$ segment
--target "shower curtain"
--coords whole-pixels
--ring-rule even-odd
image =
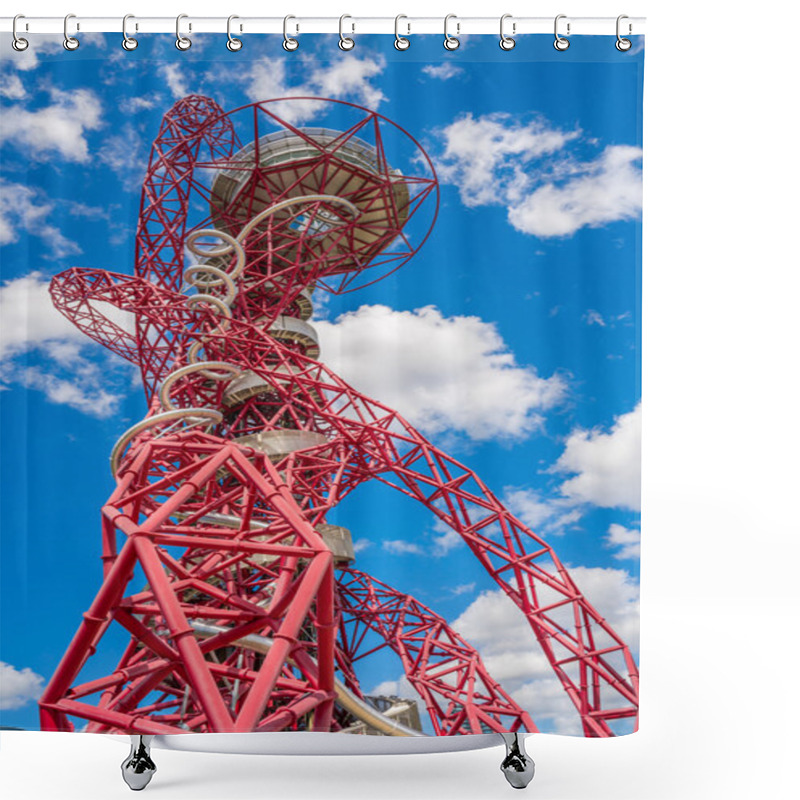
[[[219,35],[199,36],[182,52],[168,35],[141,36],[136,50],[121,49],[118,35],[84,35],[77,50],[62,49],[60,37],[33,37],[26,52],[3,51],[0,91],[2,310],[2,726],[21,729],[156,734],[295,731],[423,739],[511,731],[607,737],[635,731],[638,699],[641,119],[643,37],[621,52],[613,36],[577,37],[562,51],[546,36],[523,37],[508,51],[489,36],[462,37],[459,49],[445,50],[440,37],[418,36],[402,51],[386,36],[355,36],[356,47],[343,53],[330,35],[303,35],[295,52],[282,49],[282,37],[252,36],[233,52]]]

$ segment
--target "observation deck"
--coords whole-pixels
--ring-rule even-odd
[[[309,204],[304,211],[301,203],[281,209],[258,225],[254,231],[255,249],[268,247],[285,259],[313,263],[324,261],[326,274],[337,274],[366,268],[372,258],[394,241],[408,218],[410,201],[408,186],[400,172],[382,161],[374,147],[354,136],[347,137],[341,132],[324,128],[301,128],[298,133],[283,130],[265,135],[250,143],[232,157],[212,180],[211,215],[216,228],[235,236],[247,222],[272,205],[291,198],[312,195],[327,195],[334,199]],[[261,244],[257,237],[268,229],[271,233]],[[303,237],[303,251],[291,246]]]

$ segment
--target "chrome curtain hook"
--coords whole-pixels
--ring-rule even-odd
[[[515,39],[510,36],[506,36],[504,29],[505,21],[512,18],[512,14],[503,14],[500,19],[500,38],[499,45],[502,50],[507,51],[511,50],[515,47],[516,43]],[[512,23],[512,33],[516,33],[516,28],[515,23]]]
[[[25,19],[24,15],[19,14],[14,16],[12,24],[12,46],[15,51],[21,52],[27,49],[29,45],[28,40],[19,36],[17,32],[17,28],[18,20]]]
[[[232,15],[228,17],[227,24],[227,34],[228,40],[226,44],[227,49],[232,52],[236,52],[242,48],[243,44],[242,40],[233,36],[231,32],[231,24],[233,19],[239,19],[238,15]]]
[[[448,30],[449,26],[449,22],[452,18],[457,20],[457,15],[453,14],[447,14],[444,20],[444,36],[445,36],[443,44],[448,51],[455,51],[460,45],[460,40],[456,37],[450,35]],[[456,33],[459,33],[460,27],[460,23],[456,22]]]
[[[176,18],[176,39],[175,44],[176,48],[182,51],[188,50],[191,46],[192,42],[188,37],[185,37],[181,34],[180,27],[181,20],[188,18],[188,14],[179,14]],[[191,25],[189,29],[191,32]]]
[[[297,18],[291,15],[287,15],[284,19],[283,28],[283,34],[284,40],[282,44],[284,50],[290,52],[295,50],[299,47],[299,43],[298,39],[288,36],[288,24],[289,20],[293,20]]]
[[[407,50],[410,46],[410,39],[404,37],[399,34],[399,21],[402,19],[407,19],[407,15],[398,15],[395,19],[395,39],[394,46],[399,51]],[[407,23],[407,33],[410,34],[410,23]]]
[[[356,43],[353,38],[345,37],[343,31],[344,20],[348,19],[353,20],[350,15],[345,14],[340,17],[339,22],[339,41],[338,45],[341,50],[346,51],[352,50]],[[351,21],[351,32],[354,32],[354,25]]]
[[[129,19],[135,19],[134,15],[130,14],[126,14],[123,18],[122,25],[122,33],[123,37],[121,45],[126,51],[131,51],[136,49],[138,45],[138,39],[128,36],[127,31],[127,23]]]
[[[570,45],[569,40],[559,35],[559,21],[562,19],[567,19],[567,15],[560,14],[555,17],[554,28],[555,39],[554,44],[555,49],[559,51],[564,51],[568,49]],[[567,21],[567,37],[570,33],[570,23]]]
[[[621,15],[617,17],[616,26],[616,34],[617,40],[615,44],[616,48],[621,52],[625,52],[631,48],[632,44],[630,39],[622,37],[620,32],[621,28],[621,20],[630,18],[626,15]],[[628,27],[628,33],[631,34],[632,30],[632,26],[629,22]]]
[[[76,14],[67,14],[64,19],[64,37],[63,46],[66,50],[71,51],[75,50],[79,47],[80,43],[78,39],[70,35],[68,30],[69,20],[75,18]],[[76,25],[76,30],[79,30],[79,26]]]

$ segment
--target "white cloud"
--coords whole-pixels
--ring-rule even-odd
[[[4,359],[37,347],[47,348],[67,342],[78,343],[86,338],[53,307],[48,289],[49,281],[36,271],[27,275],[7,282],[0,286],[0,358]]]
[[[243,76],[247,83],[245,92],[250,100],[257,102],[282,97],[300,97],[317,94],[310,85],[297,84],[291,87],[287,80],[285,59],[264,57],[255,61],[249,72]],[[297,99],[284,103],[271,103],[268,108],[291,124],[300,124],[310,119],[321,110],[322,105],[319,101],[304,99]]]
[[[22,147],[29,148],[38,157],[57,155],[69,161],[86,162],[89,157],[89,147],[85,135],[87,131],[96,130],[101,126],[101,103],[94,93],[86,89],[77,89],[67,92],[50,89],[52,104],[33,111],[16,106],[12,113],[8,112],[0,115],[0,142],[10,141]]]
[[[580,735],[581,731],[579,715],[555,676],[546,657],[536,643],[533,631],[522,613],[502,590],[482,592],[451,626],[479,651],[491,675],[500,682],[518,703],[530,712],[537,725],[560,733]],[[639,615],[638,604],[638,585],[626,571],[619,569],[584,567],[569,567],[570,575],[588,600],[635,652],[637,648]],[[570,628],[574,623],[570,605],[550,611],[551,618]],[[539,603],[542,607],[556,600],[558,594],[544,587],[540,592]],[[604,638],[601,633],[596,643],[599,647]]]
[[[412,554],[421,555],[424,553],[423,549],[417,544],[403,540],[387,540],[382,543],[382,548],[387,552],[396,555]]]
[[[22,707],[31,701],[38,699],[44,687],[44,678],[27,667],[21,669],[17,669],[8,663],[0,661],[0,710],[14,710]]]
[[[513,514],[530,528],[534,530],[555,514],[552,502],[541,498],[539,494],[529,489],[507,489],[504,493],[505,505]]]
[[[576,502],[587,502],[602,507],[640,510],[641,452],[641,403],[634,410],[617,417],[609,433],[599,429],[573,431],[567,439],[565,450],[552,469],[556,472],[577,474],[564,482],[560,487],[562,494]]]
[[[426,703],[410,682],[407,677],[403,674],[396,680],[385,680],[378,684],[371,690],[367,692],[367,696],[378,697],[396,697],[407,700],[412,700],[416,702],[421,718],[425,719],[427,716]]]
[[[159,67],[159,73],[167,85],[174,98],[180,98],[188,94],[187,80],[179,65],[175,63],[166,63]]]
[[[341,315],[333,322],[322,320],[315,322],[327,363],[358,389],[397,410],[427,432],[456,431],[478,440],[528,436],[542,425],[541,412],[559,403],[565,397],[567,386],[560,376],[541,378],[533,367],[519,365],[494,325],[473,316],[444,317],[437,308],[429,306],[410,311],[397,311],[382,305],[363,305],[358,310]]]
[[[590,309],[583,315],[583,321],[590,326],[595,325],[601,327],[616,328],[618,325],[629,326],[634,325],[632,312],[628,311],[617,314],[609,314],[605,316],[595,309]]]
[[[433,527],[440,533],[433,538],[433,548],[431,553],[434,557],[439,558],[445,557],[454,549],[464,543],[464,540],[460,533],[448,526],[440,520],[437,520]]]
[[[360,58],[349,56],[338,60],[326,67],[314,67],[314,62],[305,61],[306,70],[303,81],[293,81],[287,76],[286,60],[281,57],[274,58],[266,57],[256,60],[249,71],[242,78],[246,83],[246,95],[255,102],[284,97],[313,97],[323,96],[335,99],[346,99],[376,109],[386,98],[380,89],[370,81],[381,74],[386,65],[383,56]],[[301,124],[310,120],[325,107],[325,103],[315,100],[301,100],[295,99],[290,102],[271,104],[269,108],[291,124]]]
[[[92,416],[100,418],[108,418],[115,413],[119,405],[120,397],[102,388],[103,373],[100,368],[80,358],[83,375],[81,380],[68,380],[34,367],[29,367],[13,375],[27,388],[43,392],[49,401],[56,404],[65,405]]]
[[[450,62],[444,62],[439,65],[430,64],[423,67],[422,72],[432,78],[442,80],[448,80],[461,74],[463,74],[463,70]]]
[[[584,315],[584,319],[587,325],[596,325],[602,327],[606,327],[607,324],[602,316],[598,311],[591,309]]]
[[[24,98],[26,94],[24,87],[19,75],[10,72],[0,76],[0,95],[8,99],[17,100]]]
[[[573,503],[568,498],[544,498],[534,490],[525,488],[509,488],[504,491],[504,504],[522,523],[532,530],[540,534],[563,534],[565,528],[578,522],[581,517],[581,512],[573,507]]]
[[[638,652],[639,622],[639,584],[625,569],[578,566],[568,566],[570,574],[587,599],[628,645],[634,653]]]
[[[54,258],[61,258],[81,252],[80,246],[66,238],[58,228],[49,223],[47,219],[53,210],[53,205],[49,202],[42,200],[34,189],[23,184],[12,183],[0,178],[0,245],[10,244],[19,240],[20,232],[24,231],[43,240],[49,247]]]
[[[642,154],[639,148],[627,146],[608,146],[596,161],[580,165],[576,176],[561,185],[549,183],[539,187],[519,204],[509,208],[509,221],[518,230],[541,237],[569,236],[582,227],[596,227],[619,220],[637,219],[642,206],[642,188],[640,162]]]
[[[313,71],[309,82],[323,97],[339,98],[348,97],[372,109],[376,109],[386,98],[382,91],[371,83],[371,79],[380,75],[385,67],[385,59],[381,56],[369,58],[337,58],[330,67]]]
[[[475,117],[471,114],[463,115],[448,126],[437,131],[444,148],[437,161],[437,168],[442,180],[457,185],[463,203],[468,206],[501,205],[507,207],[509,223],[519,231],[540,237],[567,236],[584,227],[595,227],[614,221],[638,218],[641,207],[641,149],[622,145],[609,146],[594,160],[581,160],[573,154],[572,145],[580,143],[591,144],[592,140],[582,139],[580,130],[566,131],[558,130],[541,117],[525,123],[506,113],[493,113]]]
[[[246,94],[252,100],[257,102],[283,96],[286,92],[287,87],[286,68],[286,61],[282,58],[263,57],[254,61],[249,71],[241,77],[247,81]]]
[[[469,207],[484,205],[520,201],[533,180],[526,170],[541,157],[561,150],[567,142],[577,137],[578,132],[564,132],[548,127],[544,121],[537,119],[524,125],[507,113],[492,113],[475,118],[472,114],[466,114],[438,132],[446,145],[437,165],[442,180],[458,185],[462,202]]]
[[[641,546],[640,542],[641,538],[640,530],[636,529],[628,529],[621,525],[615,523],[610,525],[606,538],[607,546],[620,548],[614,555],[614,558],[622,560],[629,559],[638,559],[640,556]]]
[[[49,283],[40,273],[35,272],[5,283],[0,288],[0,380],[43,392],[50,402],[67,405],[95,417],[107,418],[117,410],[121,398],[107,389],[113,371],[106,362],[98,363],[83,354],[88,350],[96,350],[97,346],[89,340],[53,307],[48,290]],[[16,364],[14,357],[36,350],[47,366]]]
[[[142,96],[129,98],[123,105],[120,110],[126,113],[134,114],[151,109],[162,103],[162,97],[158,94],[153,94],[148,96]]]
[[[28,71],[38,66],[40,55],[63,52],[63,37],[59,34],[43,34],[37,33],[33,39],[21,31],[20,35],[28,40],[30,45],[26,50],[18,52],[13,49],[11,36],[7,35],[0,37],[0,61],[7,69],[16,69],[22,71]]]
[[[131,124],[125,124],[119,128],[117,133],[103,138],[102,146],[97,150],[97,155],[100,161],[110,167],[124,181],[123,186],[132,191],[140,191],[148,160],[145,156],[143,138]]]
[[[72,201],[67,205],[70,215],[94,221],[102,220],[107,222],[111,220],[112,216],[112,210],[119,210],[119,205],[105,206],[92,206],[79,201]]]
[[[387,540],[382,543],[383,550],[395,555],[403,555],[410,554],[436,558],[442,558],[446,556],[455,548],[465,543],[462,536],[441,520],[437,519],[433,526],[433,532],[425,535],[424,539],[417,542],[405,540]]]

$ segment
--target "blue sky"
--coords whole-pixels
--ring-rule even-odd
[[[119,434],[146,411],[134,369],[89,342],[49,307],[45,285],[53,274],[75,265],[130,273],[141,178],[161,116],[178,96],[200,91],[228,109],[277,96],[332,95],[376,109],[408,130],[433,158],[441,182],[441,207],[433,234],[415,258],[387,279],[353,294],[319,299],[315,317],[324,360],[359,389],[393,406],[481,476],[523,521],[547,536],[586,594],[635,647],[638,625],[641,124],[642,42],[623,55],[608,37],[575,37],[568,52],[555,52],[551,37],[524,37],[512,52],[501,52],[494,37],[465,38],[458,52],[445,53],[439,37],[415,37],[409,51],[396,53],[390,37],[358,37],[355,50],[343,55],[330,36],[303,36],[297,53],[284,54],[278,37],[251,37],[239,53],[228,53],[222,36],[195,37],[191,50],[179,54],[168,36],[141,37],[137,51],[123,52],[116,36],[83,36],[80,50],[66,54],[57,38],[35,37],[27,54],[15,54],[3,43],[0,79],[2,333],[0,356],[2,463],[2,725],[38,728],[35,698],[56,665],[100,583],[99,507],[112,490],[107,454]],[[350,527],[359,548],[357,567],[433,606],[479,647],[489,667],[546,731],[578,732],[570,706],[538,658],[529,632],[515,645],[493,632],[492,620],[508,611],[509,626],[520,623],[466,548],[441,531],[424,508],[380,485],[365,485],[333,512],[328,521]],[[361,677],[365,687],[402,691],[399,663],[378,658]],[[337,126],[336,114],[297,119],[304,124]],[[397,368],[376,371],[381,360]]]

